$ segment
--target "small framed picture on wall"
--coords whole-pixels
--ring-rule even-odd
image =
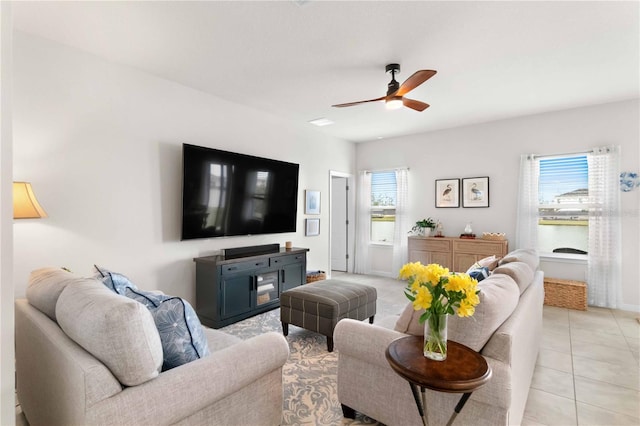
[[[306,219],[305,220],[305,236],[318,236],[320,233],[320,219],[318,218],[308,218]]]
[[[455,208],[460,207],[459,189],[460,185],[460,179],[439,179],[435,181],[435,207],[440,208]]]
[[[462,179],[463,207],[467,208],[482,207],[489,207],[489,177],[477,177],[473,178],[466,178]]]
[[[315,215],[320,214],[320,191],[316,190],[305,190],[305,214],[313,214]]]

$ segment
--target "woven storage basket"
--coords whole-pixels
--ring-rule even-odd
[[[544,304],[546,305],[566,308],[578,310],[587,310],[587,291],[586,282],[553,278],[544,278],[544,287],[545,291]]]
[[[496,241],[504,241],[506,238],[505,233],[489,233],[485,232],[484,234],[483,232],[482,238],[483,240]]]
[[[309,283],[326,279],[326,275],[324,271],[307,271],[306,279],[306,283]]]

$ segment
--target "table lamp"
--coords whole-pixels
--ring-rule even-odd
[[[45,218],[47,214],[38,202],[32,188],[31,184],[28,182],[13,182],[13,215],[14,219]]]

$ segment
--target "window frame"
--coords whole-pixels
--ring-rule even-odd
[[[537,217],[536,227],[544,226],[539,222],[544,218],[541,214],[541,209],[557,208],[560,204],[563,208],[574,209],[580,209],[580,212],[586,211],[587,219],[586,217],[587,225],[575,225],[578,226],[587,226],[587,246],[586,250],[588,253],[588,239],[589,229],[588,218],[589,210],[592,208],[593,204],[589,198],[588,192],[589,182],[589,170],[587,164],[586,173],[586,184],[587,194],[585,203],[552,203],[548,202],[544,204],[540,203],[536,205]],[[565,263],[575,263],[582,264],[587,262],[588,258],[588,254],[565,253],[558,253],[551,251],[542,251],[541,247],[540,228],[537,229],[538,238],[537,249],[540,254],[540,259],[558,261]],[[538,198],[540,201],[542,192],[541,189],[542,172],[541,170],[542,162],[546,160],[571,159],[584,157],[584,162],[587,163],[588,152],[579,152],[570,154],[546,155],[538,158],[538,182],[536,190]],[[543,225],[546,226],[558,226],[556,225]]]
[[[370,245],[393,246],[393,237],[390,241],[373,240],[373,215],[375,211],[379,211],[383,212],[383,218],[384,216],[384,210],[393,210],[393,215],[394,231],[395,233],[396,219],[396,208],[395,201],[393,205],[373,205],[374,187],[374,176],[377,174],[393,174],[394,178],[394,183],[395,197],[397,197],[397,180],[395,180],[395,170],[380,170],[376,171],[371,171],[371,186],[369,200],[370,198],[368,217],[369,215],[369,234],[368,239]]]

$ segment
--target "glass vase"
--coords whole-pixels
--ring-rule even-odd
[[[424,356],[432,360],[441,361],[445,360],[447,356],[447,314],[431,314],[424,324]]]

